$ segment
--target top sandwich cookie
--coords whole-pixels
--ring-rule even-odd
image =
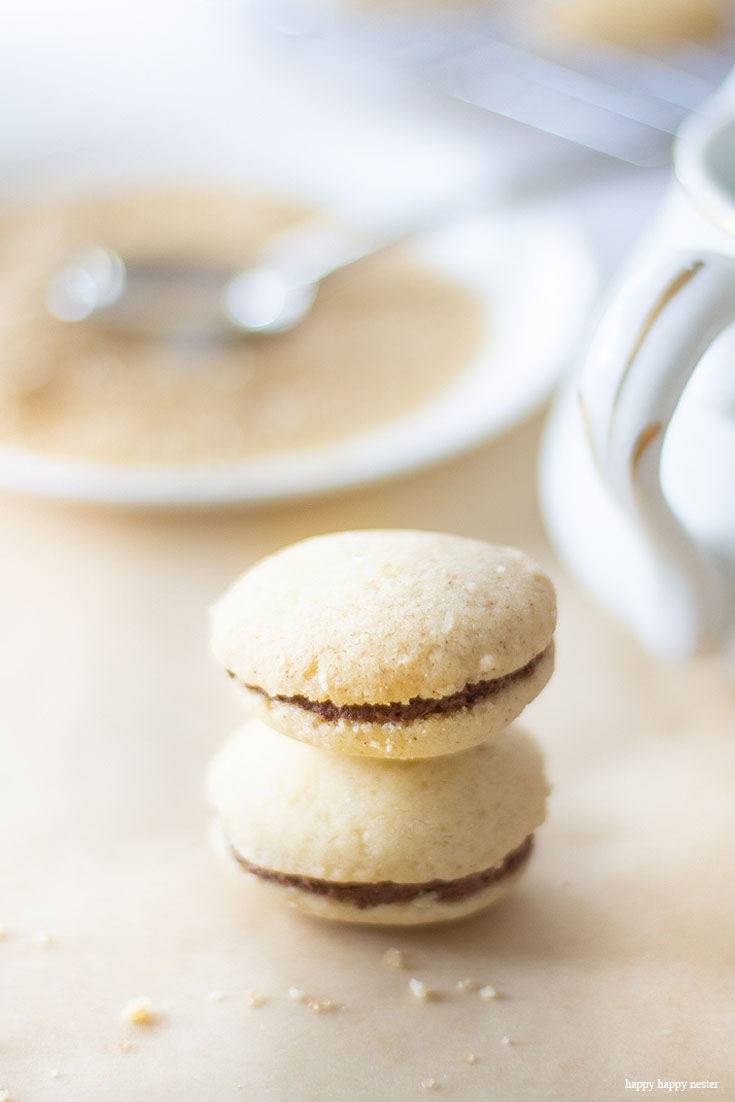
[[[387,530],[346,532],[307,539],[263,559],[244,574],[219,601],[213,611],[213,650],[246,694],[252,711],[275,730],[313,745],[357,755],[402,758],[428,757],[451,753],[477,744],[506,727],[543,688],[553,670],[554,590],[547,576],[521,551],[454,536],[416,531]]]

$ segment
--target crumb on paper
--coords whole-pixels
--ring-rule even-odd
[[[406,967],[406,958],[403,951],[392,946],[385,951],[381,959],[384,966],[390,968],[398,970]]]
[[[50,1071],[50,1077],[53,1078],[58,1078],[60,1074],[58,1069],[55,1068]]]
[[[246,992],[245,999],[246,1003],[252,1008],[258,1008],[265,1004],[266,998],[264,994],[257,989],[252,989]]]
[[[436,992],[429,988],[427,984],[417,978],[411,978],[408,985],[411,993],[415,998],[424,1001],[436,1000],[438,996]]]
[[[333,1011],[339,1009],[339,1005],[330,999],[324,999],[320,1000],[316,999],[309,999],[307,1004],[309,1009],[318,1014],[321,1013]]]
[[[456,986],[457,990],[461,992],[469,992],[477,990],[480,986],[476,981],[469,978],[465,978],[457,981]]]
[[[505,1046],[508,1046],[514,1043],[511,1038],[507,1036],[502,1036],[500,1043]]]
[[[11,1095],[7,1089],[0,1089],[0,1102],[12,1102]]]
[[[35,939],[38,944],[43,947],[49,947],[53,942],[51,935],[46,931],[41,929],[35,932]]]
[[[439,1085],[436,1079],[432,1078],[427,1078],[421,1081],[421,1087],[425,1090],[433,1090],[437,1089]]]
[[[210,993],[209,997],[210,1001],[217,1002],[221,1001],[225,998],[225,994],[224,990],[220,989],[215,989]]]
[[[124,1037],[119,1040],[119,1048],[121,1052],[127,1052],[131,1049],[132,1045],[130,1038]]]
[[[288,990],[288,997],[293,1001],[305,1004],[313,1013],[322,1013],[335,1010],[340,1009],[339,1004],[330,999],[318,999],[308,994],[303,990],[292,985]]]
[[[462,1058],[463,1062],[467,1064],[474,1064],[478,1062],[478,1058],[473,1052],[469,1051],[465,1051]]]
[[[480,998],[487,1001],[495,999],[498,997],[497,990],[492,985],[488,984],[483,986],[477,991]]]
[[[0,940],[7,938],[9,932],[7,928],[4,924],[0,923]]]
[[[129,1000],[122,1011],[122,1018],[134,1024],[145,1025],[152,1024],[155,1020],[155,1016],[149,998],[142,996]]]

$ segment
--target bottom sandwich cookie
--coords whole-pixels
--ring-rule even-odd
[[[254,719],[238,731],[214,758],[208,774],[208,800],[213,813],[218,848],[243,875],[294,907],[321,917],[372,924],[418,924],[458,918],[481,910],[503,895],[522,873],[531,855],[534,831],[544,820],[547,789],[540,752],[529,736],[514,728],[459,754],[404,762],[349,757],[285,739]]]

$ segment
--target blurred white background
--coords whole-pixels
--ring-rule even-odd
[[[666,182],[666,171],[629,168],[593,154],[579,155],[565,143],[512,122],[446,101],[408,82],[390,81],[349,59],[334,58],[334,66],[310,65],[306,50],[281,50],[276,40],[259,34],[248,19],[246,6],[225,0],[204,3],[144,2],[99,4],[75,0],[61,6],[46,0],[30,0],[5,11],[0,46],[0,158],[6,183],[27,172],[29,163],[43,168],[43,158],[101,146],[128,149],[133,157],[144,144],[195,138],[201,146],[251,167],[254,174],[288,186],[294,179],[317,194],[358,210],[399,211],[433,197],[458,195],[478,177],[502,184],[513,178],[554,177],[554,199],[581,219],[606,272],[621,259],[656,205]]]

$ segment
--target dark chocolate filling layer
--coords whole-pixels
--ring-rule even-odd
[[[263,688],[245,683],[246,688],[263,696],[270,700],[296,706],[317,714],[327,720],[347,719],[352,722],[406,722],[422,718],[428,715],[452,712],[472,705],[502,691],[510,685],[531,675],[541,660],[549,652],[547,648],[523,667],[500,677],[468,684],[463,689],[444,697],[434,698],[413,697],[407,702],[338,705],[330,701],[315,701],[301,695],[268,694]],[[234,672],[227,670],[230,678],[236,678]]]
[[[256,865],[246,859],[230,844],[231,853],[243,869],[261,879],[351,904],[361,910],[383,904],[409,903],[424,895],[431,894],[440,902],[452,902],[464,899],[502,880],[518,870],[529,859],[533,844],[533,835],[529,835],[520,846],[513,850],[498,864],[490,868],[453,880],[436,879],[418,883],[400,883],[389,881],[366,883],[340,882],[279,872]]]

